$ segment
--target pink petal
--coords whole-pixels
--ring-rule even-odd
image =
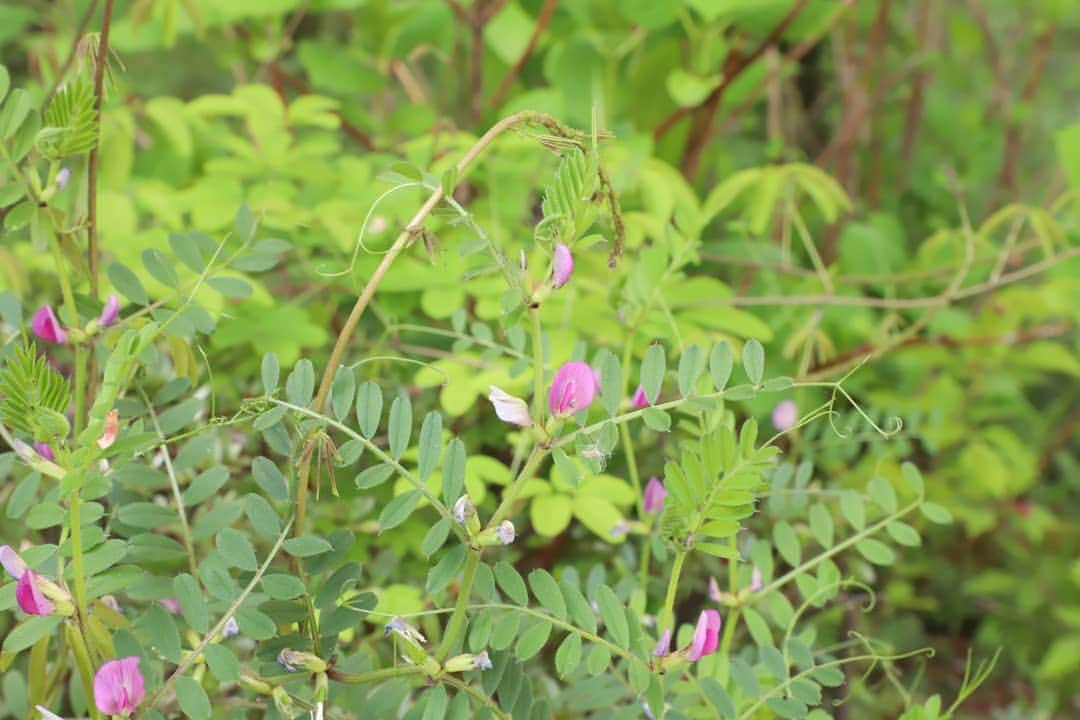
[[[139,668],[141,657],[132,656],[121,659],[109,661],[102,665],[94,677],[94,700],[98,710],[104,714],[130,715],[145,696],[145,683]]]
[[[712,609],[702,611],[699,618],[687,656],[691,663],[714,652],[718,646],[719,632],[721,622],[719,612]]]
[[[29,615],[47,615],[52,614],[54,607],[53,603],[44,596],[37,584],[37,576],[32,570],[26,570],[18,580],[16,591],[16,598],[21,609]]]
[[[644,408],[650,405],[649,401],[644,391],[643,386],[639,385],[635,391],[631,399],[631,404],[633,408],[638,409]]]
[[[798,409],[796,403],[791,400],[784,400],[775,406],[771,419],[775,429],[780,432],[785,432],[794,427],[798,420]]]
[[[46,305],[40,308],[33,317],[31,327],[34,334],[41,339],[50,342],[59,343],[63,343],[67,341],[67,333],[61,326],[51,306]]]
[[[55,461],[55,454],[48,444],[40,442],[34,442],[33,446],[36,452],[43,458],[50,461]]]
[[[28,568],[26,564],[14,549],[7,545],[4,545],[0,547],[0,564],[13,579],[18,580],[27,572]]]
[[[656,477],[651,477],[646,486],[643,497],[643,507],[646,512],[654,513],[662,511],[667,493],[666,489],[660,480]]]
[[[114,294],[110,294],[98,320],[99,327],[107,327],[113,324],[119,316],[119,302],[118,297]]]
[[[565,285],[569,280],[573,271],[574,265],[574,261],[570,248],[565,244],[560,242],[555,245],[554,249],[553,266],[552,287],[557,289]]]
[[[595,376],[591,367],[586,363],[579,361],[571,361],[560,367],[553,379],[549,395],[549,410],[557,417],[564,417],[588,408],[594,401],[597,389]]]
[[[505,422],[525,427],[531,426],[533,422],[530,416],[528,406],[525,401],[509,394],[495,386],[490,386],[488,398],[492,404],[498,417]]]

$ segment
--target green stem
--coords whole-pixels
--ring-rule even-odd
[[[734,633],[740,617],[740,609],[736,606],[725,620],[725,624],[718,654],[718,663],[717,678],[722,686],[726,686],[729,677],[730,665],[730,656]]]
[[[67,626],[67,634],[73,653],[86,696],[90,698],[92,691],[94,674],[93,667],[84,637],[81,633],[81,629],[70,622]],[[94,703],[90,701],[88,709],[91,718],[95,720],[101,717]]]
[[[675,560],[671,572],[666,593],[663,609],[658,620],[658,632],[662,635],[667,629],[673,629],[674,623],[674,606],[679,580],[688,551],[680,548],[676,553]]]
[[[544,365],[540,309],[538,305],[530,309],[530,314],[532,321],[532,335],[534,376],[533,421],[537,427],[544,427]]]
[[[28,678],[28,693],[30,706],[35,706],[44,702],[48,687],[47,678],[47,662],[49,655],[50,636],[46,635],[34,644],[31,651],[27,674]]]
[[[87,607],[84,560],[81,526],[81,503],[80,490],[76,489],[72,492],[69,502],[69,519],[71,535],[72,563],[74,578],[74,592],[80,632],[86,628],[87,614]]]
[[[476,549],[470,548],[464,572],[459,589],[456,606],[449,621],[441,644],[436,654],[436,660],[442,663],[453,651],[465,626],[466,612],[476,573],[482,554],[482,549]]]
[[[401,677],[424,674],[424,669],[418,666],[408,665],[402,665],[397,667],[387,668],[361,673],[348,673],[331,668],[327,673],[328,678],[336,682],[355,685],[371,683]]]
[[[507,516],[512,508],[513,504],[522,490],[525,484],[533,475],[548,452],[539,445],[535,445],[525,465],[519,474],[507,489],[503,496],[501,503],[490,520],[488,527],[493,528],[500,524]]]

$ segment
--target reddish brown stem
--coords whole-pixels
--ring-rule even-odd
[[[997,181],[997,191],[1015,192],[1017,188],[1017,165],[1022,151],[1022,122],[1015,116],[1010,119],[1005,139],[1005,147],[1002,166]],[[1021,104],[1030,104],[1034,99],[1043,76],[1055,34],[1055,26],[1051,23],[1035,40],[1035,46],[1030,72],[1022,89]]]
[[[524,49],[498,87],[490,100],[490,107],[497,108],[502,102],[505,96],[522,71],[526,63],[533,52],[540,38],[550,21],[558,4],[558,0],[546,0],[538,15],[533,31]]]
[[[931,78],[931,72],[921,67],[913,79],[906,106],[904,129],[901,145],[900,161],[901,165],[899,187],[901,195],[907,187],[912,159],[922,120],[926,90]],[[937,43],[931,38],[932,12],[932,0],[920,0],[916,13],[917,55],[926,56],[928,48]]]

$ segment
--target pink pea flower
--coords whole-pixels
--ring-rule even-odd
[[[781,402],[776,405],[772,412],[772,423],[777,431],[781,432],[785,432],[794,427],[798,420],[798,408],[795,402],[789,399]]]
[[[71,169],[67,167],[63,167],[58,172],[55,179],[57,189],[61,191],[65,189],[70,179],[72,173]]]
[[[720,604],[724,602],[726,594],[720,590],[718,583],[715,577],[709,576],[707,594],[711,601]]]
[[[34,314],[31,327],[34,334],[41,339],[49,342],[58,343],[65,343],[68,338],[67,332],[62,327],[51,306],[46,305],[42,307]]]
[[[50,461],[55,461],[56,458],[54,452],[48,444],[40,442],[34,442],[33,445],[35,451],[43,458]]]
[[[569,280],[574,268],[574,261],[570,248],[564,243],[559,242],[555,245],[554,249],[552,283],[552,287],[557,289],[565,285]]]
[[[0,564],[11,577],[16,580],[20,579],[24,573],[28,571],[28,567],[26,564],[14,549],[7,545],[4,545],[0,547]]]
[[[31,570],[26,570],[18,580],[16,590],[16,598],[21,609],[29,615],[52,615],[56,607],[44,594],[41,589],[41,578]]]
[[[145,688],[144,679],[139,668],[141,657],[131,656],[110,661],[102,665],[95,675],[93,692],[95,704],[99,711],[106,715],[130,716],[145,696]]]
[[[631,404],[633,408],[638,409],[644,408],[650,405],[650,403],[644,391],[643,386],[639,385],[633,394],[631,400]]]
[[[488,398],[492,404],[498,417],[505,422],[525,427],[533,426],[533,422],[530,416],[527,403],[523,400],[507,393],[496,386],[491,385]]]
[[[650,478],[645,488],[643,498],[643,506],[645,511],[651,513],[658,513],[662,511],[667,492],[663,484],[656,476]]]
[[[663,631],[653,651],[653,657],[667,657],[670,653],[670,646],[672,634],[672,630],[669,628]]]
[[[763,585],[763,581],[761,572],[759,568],[755,566],[752,571],[751,580],[748,589],[752,592],[756,592],[762,589]]]
[[[713,653],[717,649],[721,624],[721,620],[719,612],[713,609],[706,609],[700,615],[691,644],[687,650],[687,657],[692,663],[703,657]]]
[[[110,294],[97,322],[100,327],[107,327],[111,325],[117,320],[119,313],[119,302],[118,297],[114,294]]]
[[[97,444],[103,450],[108,448],[115,442],[119,429],[118,409],[113,409],[107,413],[104,423],[102,436],[98,439]]]
[[[160,606],[172,614],[179,614],[181,611],[180,605],[177,598],[173,597],[159,599],[157,602]]]
[[[566,417],[589,407],[595,398],[597,387],[596,379],[592,368],[583,361],[571,361],[559,368],[553,380],[549,395],[549,409],[555,417]]]

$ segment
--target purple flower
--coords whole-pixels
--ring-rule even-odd
[[[692,663],[703,657],[713,653],[717,649],[721,624],[721,620],[719,612],[713,609],[706,609],[700,615],[691,644],[687,650],[687,657]]]
[[[643,386],[639,385],[633,394],[631,400],[631,404],[633,408],[638,409],[648,407],[650,403],[644,391]]]
[[[555,417],[566,417],[589,407],[595,398],[597,387],[596,379],[592,368],[586,363],[579,361],[572,361],[565,364],[557,371],[552,383],[549,395],[549,409]]]
[[[16,590],[16,598],[21,609],[29,615],[51,615],[56,607],[43,593],[40,586],[40,579],[32,570],[26,570],[18,580]]]
[[[492,385],[488,397],[494,408],[498,417],[505,422],[525,427],[532,426],[533,422],[529,414],[529,410],[525,401],[509,394],[497,387]]]
[[[7,545],[4,545],[0,547],[0,564],[11,577],[16,580],[20,579],[29,568],[26,564],[14,549]]]
[[[651,513],[658,513],[662,511],[667,492],[663,484],[656,476],[650,478],[644,490],[643,505],[645,511]]]
[[[467,494],[460,497],[455,503],[452,509],[452,514],[456,522],[463,525],[472,517],[476,516],[476,507]]]
[[[240,630],[239,629],[238,623],[235,617],[231,615],[228,619],[222,629],[222,637],[225,638],[231,637],[239,634]]]
[[[132,656],[106,662],[95,674],[93,692],[95,705],[100,712],[106,715],[130,716],[145,696],[145,688],[144,679],[139,668],[140,656]]]
[[[552,283],[552,287],[557,289],[565,285],[569,280],[573,271],[574,265],[574,261],[570,248],[565,244],[560,242],[555,245],[554,249]]]
[[[67,167],[63,167],[58,172],[55,179],[57,189],[61,191],[65,189],[70,179],[72,173],[71,169]]]
[[[55,461],[55,454],[49,445],[45,443],[35,441],[33,445],[35,451],[43,458],[50,461]]]
[[[781,432],[785,432],[794,427],[798,420],[798,409],[796,403],[789,399],[781,402],[776,405],[772,412],[772,423],[777,431]]]
[[[62,327],[51,306],[46,305],[40,308],[34,315],[32,321],[32,330],[35,335],[41,339],[49,342],[58,343],[65,343],[68,337],[66,332]]]
[[[119,313],[119,302],[118,297],[114,294],[110,294],[97,322],[100,327],[107,327],[111,325],[117,320]]]

